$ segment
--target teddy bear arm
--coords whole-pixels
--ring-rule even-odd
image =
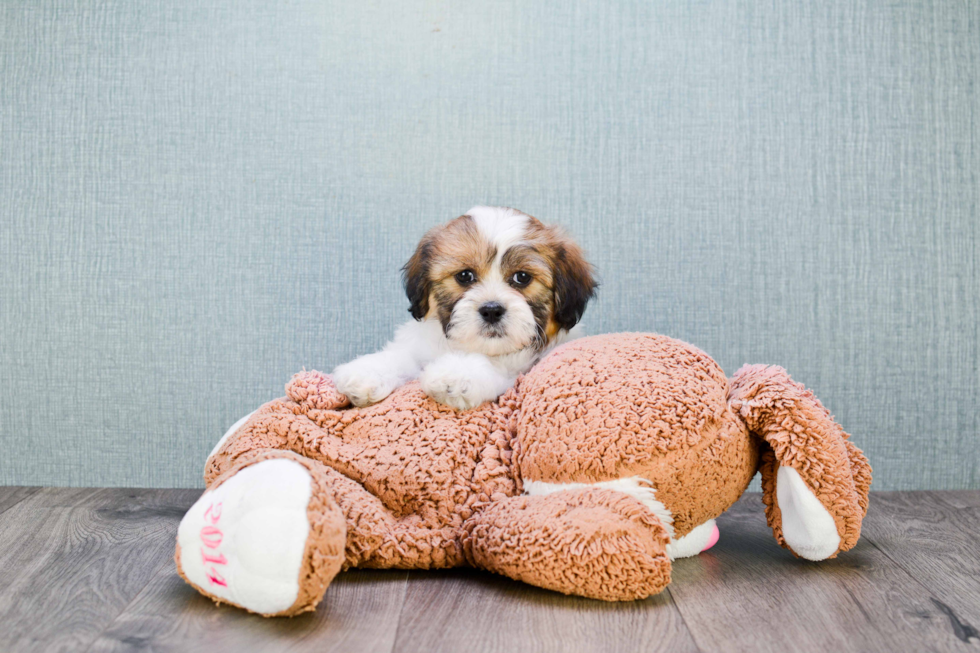
[[[848,454],[856,491],[857,491],[862,518],[866,515],[868,507],[868,500],[871,482],[872,482],[872,471],[868,460],[861,450],[849,440],[845,440],[845,444]]]
[[[867,509],[871,470],[862,452],[848,440],[849,436],[809,390],[792,380],[782,367],[754,365],[742,367],[732,379],[729,405],[745,422],[750,431],[764,442],[759,467],[768,522],[778,542],[798,556],[813,560],[832,558],[854,546],[860,537],[861,523]]]
[[[611,601],[640,599],[661,591],[670,581],[671,563],[666,552],[669,536],[661,521],[639,501],[623,493],[605,489],[576,489],[538,496],[518,496],[495,501],[464,523],[464,552],[472,565],[534,585],[564,593]]]

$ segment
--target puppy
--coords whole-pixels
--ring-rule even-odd
[[[498,398],[549,349],[575,336],[571,333],[597,289],[592,267],[585,259],[581,249],[561,231],[515,209],[477,206],[457,219],[428,231],[402,272],[413,319],[397,329],[393,339],[381,350],[336,367],[332,375],[337,388],[359,407],[382,400],[400,385],[418,377],[424,391],[435,400],[461,411]]]

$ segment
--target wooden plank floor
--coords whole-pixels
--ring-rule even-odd
[[[610,604],[559,595],[471,569],[444,572],[352,571],[337,578],[317,612],[292,619],[262,619],[225,606],[218,608],[183,583],[172,568],[173,543],[179,519],[201,492],[197,490],[54,489],[0,487],[0,651],[406,651],[779,651],[980,651],[980,491],[874,493],[860,545],[836,560],[819,563],[802,562],[776,546],[765,523],[759,495],[747,495],[718,521],[723,537],[714,549],[695,558],[676,562],[669,591],[641,602]]]

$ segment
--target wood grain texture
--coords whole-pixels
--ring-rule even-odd
[[[670,596],[665,593],[637,602],[610,603],[562,595],[478,570],[462,569],[443,572],[412,572],[395,648],[396,652],[486,651],[490,652],[533,651],[563,653],[571,651],[672,651],[685,652],[698,650]]]
[[[964,508],[969,507],[980,508],[980,490],[957,490],[955,491],[946,491],[931,493],[932,497],[956,508]],[[886,496],[900,496],[900,493],[890,494]]]
[[[401,571],[367,571],[357,570],[342,574],[332,583],[317,611],[291,618],[264,619],[226,605],[218,606],[187,585],[176,573],[172,563],[167,563],[144,590],[91,647],[90,651],[115,652],[148,650],[184,652],[247,651],[253,652],[306,651],[324,653],[349,651],[386,653],[393,648],[400,613],[405,597],[408,573]]]
[[[0,635],[0,651],[75,651],[87,647],[146,585],[163,559],[172,555],[177,521],[200,494],[200,490],[43,489],[0,515]]]
[[[176,526],[199,490],[48,489],[31,492],[0,515],[0,651],[279,651],[466,651],[470,653],[506,651],[753,651],[834,653],[848,651],[976,651],[980,643],[978,601],[980,511],[970,493],[873,493],[862,542],[836,560],[814,563],[798,560],[775,544],[765,524],[759,495],[747,495],[719,520],[722,538],[712,551],[676,563],[668,591],[644,601],[612,604],[560,595],[477,570],[423,571],[350,571],[337,576],[317,612],[290,619],[264,619],[227,606],[218,607],[185,584],[174,571],[172,558]],[[5,488],[0,500],[14,496]]]
[[[0,514],[13,506],[41,490],[39,487],[23,487],[14,486],[10,487],[0,487]]]
[[[833,560],[816,563],[801,560],[777,546],[765,521],[759,494],[746,495],[718,521],[722,538],[711,551],[675,564],[672,584],[668,588],[700,648],[713,651],[769,651],[780,653],[790,650],[883,652],[930,650],[976,650],[956,635],[930,591],[868,541],[863,539],[854,549]]]
[[[980,498],[980,492],[964,493],[944,493],[926,492],[904,493],[876,493],[863,527],[863,535],[897,565],[910,574],[932,594],[931,601],[942,615],[929,612],[926,618],[937,619],[949,627],[959,639],[980,645],[980,535],[980,507],[975,500]],[[949,504],[962,504],[960,509]]]

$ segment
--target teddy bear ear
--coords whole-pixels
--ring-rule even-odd
[[[402,269],[405,292],[410,302],[409,310],[414,319],[422,320],[429,311],[429,297],[431,289],[430,270],[430,262],[433,246],[431,237],[427,235],[419,244],[415,252]]]
[[[328,375],[314,370],[297,373],[286,385],[285,390],[288,397],[293,401],[303,407],[304,411],[311,409],[330,410],[346,407],[350,404],[348,398],[337,390],[332,378]]]

